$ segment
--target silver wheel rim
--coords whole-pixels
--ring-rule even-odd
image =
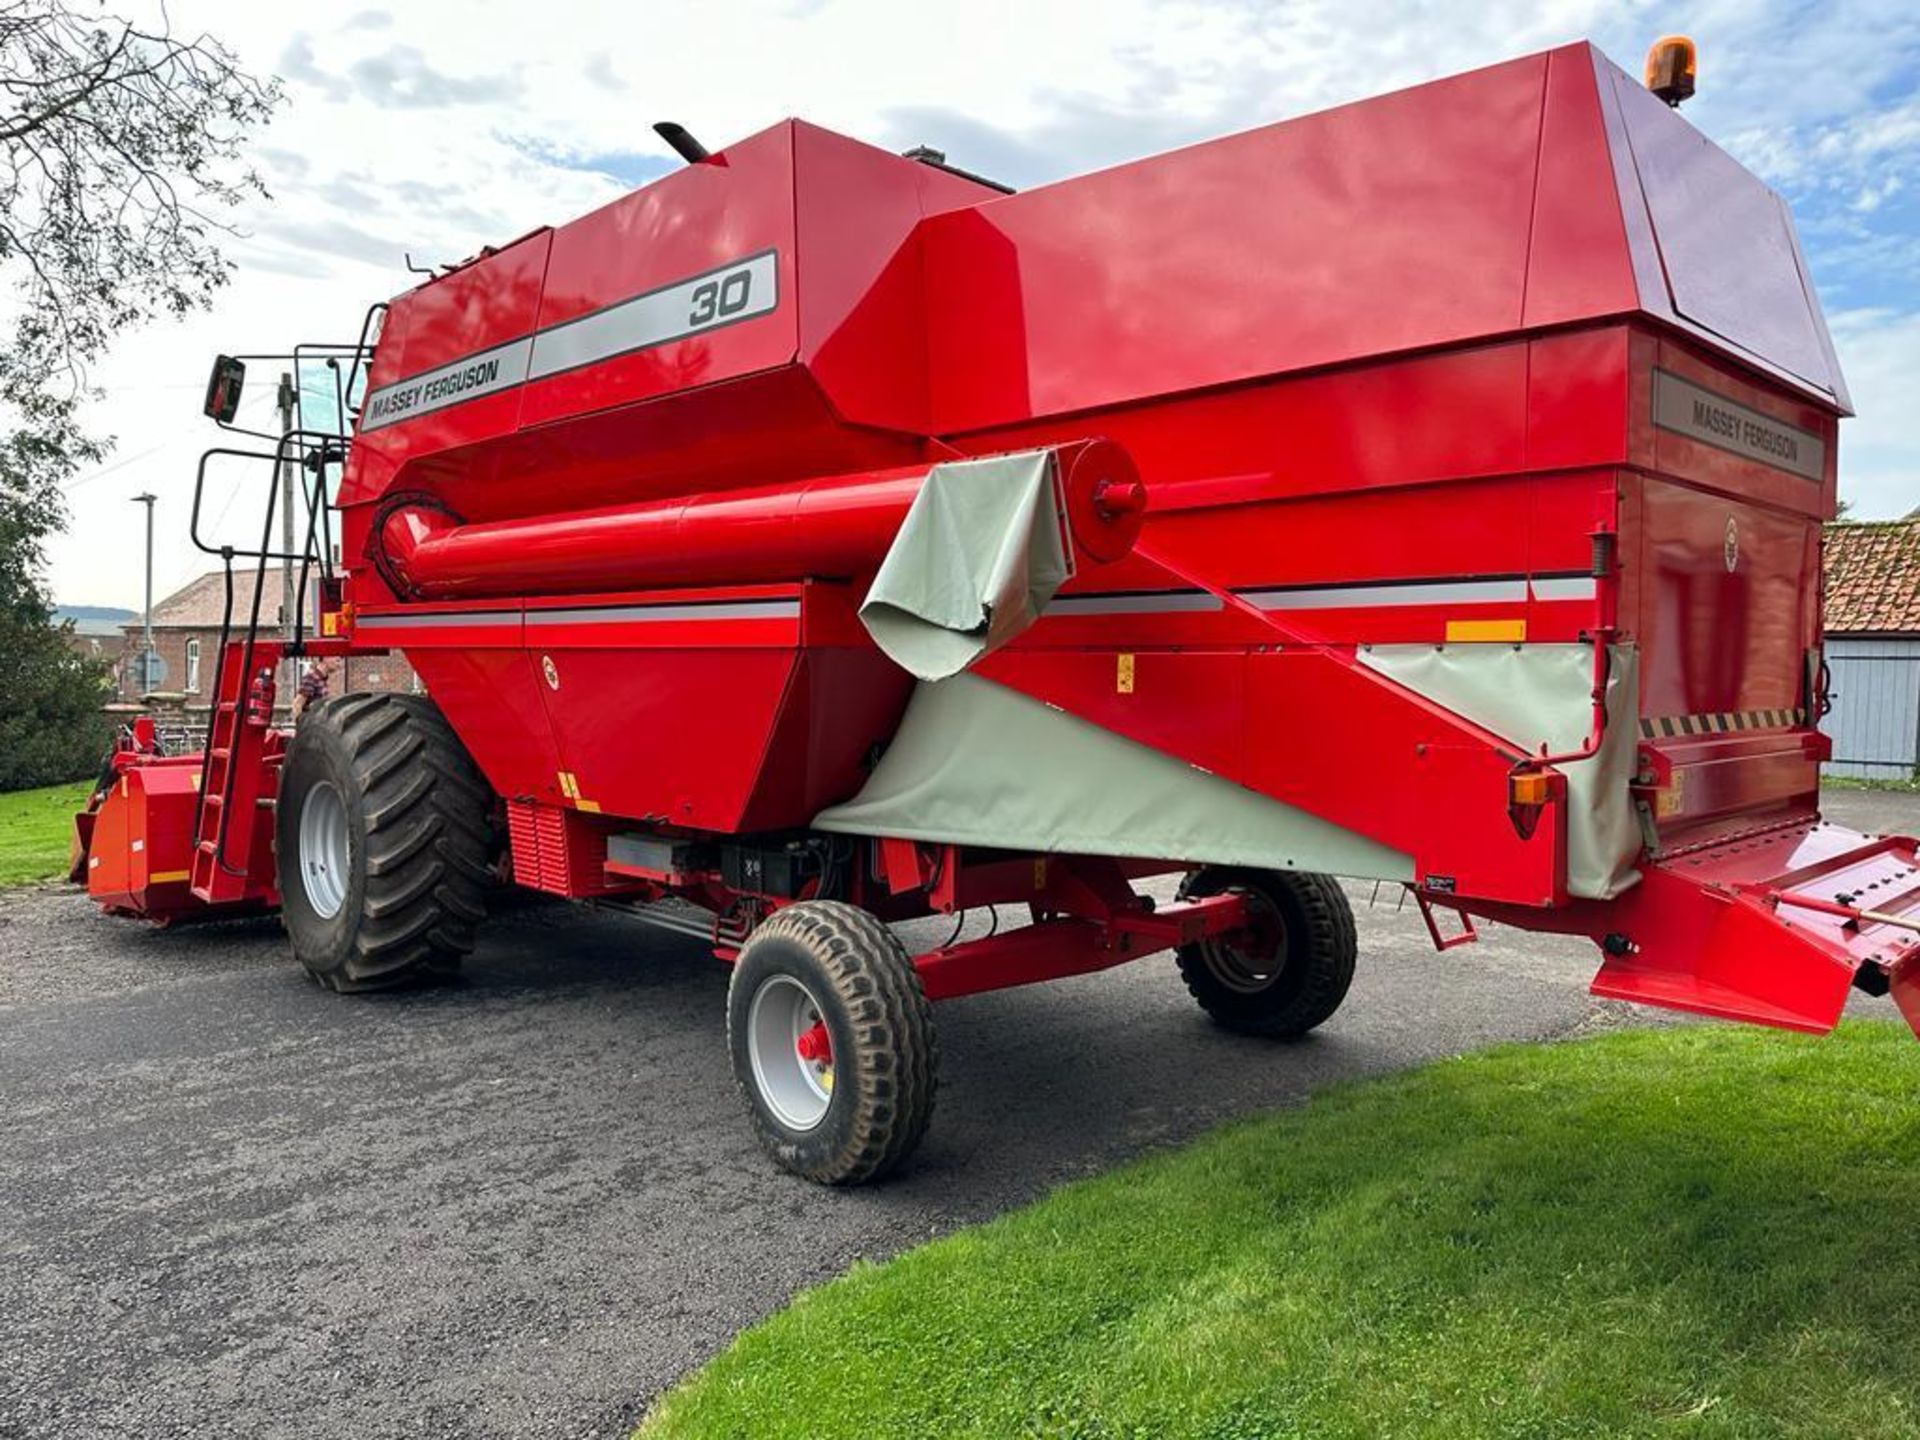
[[[809,1131],[823,1121],[831,1102],[835,1071],[831,1056],[810,1059],[802,1055],[801,1039],[824,1021],[819,1006],[807,988],[789,975],[773,975],[761,983],[750,1004],[747,1027],[747,1049],[757,1092],[780,1123],[795,1131]]]
[[[1244,897],[1250,923],[1250,932],[1203,942],[1201,951],[1207,970],[1221,986],[1240,994],[1256,994],[1270,988],[1286,970],[1288,946],[1284,921],[1274,903],[1257,891],[1233,886],[1232,891]]]
[[[339,792],[331,782],[321,781],[311,788],[303,800],[299,824],[300,870],[305,895],[317,916],[331,920],[344,907],[350,875],[351,850],[346,808]]]

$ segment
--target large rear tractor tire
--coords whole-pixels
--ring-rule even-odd
[[[493,795],[438,708],[421,696],[362,694],[329,699],[302,715],[282,769],[274,832],[284,921],[298,959],[320,985],[342,993],[387,988],[454,972],[473,945],[491,884]]]
[[[755,930],[738,958],[730,982],[726,1016],[733,1067],[760,1140],[781,1167],[820,1184],[851,1185],[878,1179],[899,1165],[920,1143],[931,1117],[936,1089],[937,1053],[931,1011],[916,970],[896,936],[876,918],[855,906],[833,901],[807,901],[784,908]]]
[[[1353,913],[1344,891],[1333,877],[1315,874],[1208,866],[1191,874],[1180,888],[1182,900],[1233,891],[1245,896],[1250,923],[1246,930],[1178,948],[1175,959],[1188,989],[1215,1022],[1231,1031],[1270,1038],[1297,1039],[1328,1020],[1343,1002],[1353,977],[1357,946]]]

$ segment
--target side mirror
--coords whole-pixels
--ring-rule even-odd
[[[204,414],[223,425],[231,423],[237,412],[245,379],[245,364],[234,357],[221,355],[216,358],[209,380],[204,405]]]

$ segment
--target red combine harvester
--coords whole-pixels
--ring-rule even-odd
[[[733,969],[726,1021],[756,1128],[781,1165],[823,1182],[863,1181],[896,1165],[923,1134],[935,1087],[931,1002],[1173,952],[1190,991],[1218,1022],[1259,1036],[1300,1036],[1335,1013],[1355,965],[1354,921],[1336,875],[1408,886],[1441,949],[1473,938],[1475,919],[1591,937],[1601,953],[1596,994],[1807,1031],[1831,1029],[1852,988],[1887,993],[1920,1026],[1920,877],[1913,840],[1863,837],[1820,821],[1820,522],[1834,512],[1836,428],[1849,400],[1781,199],[1583,43],[1020,194],[791,121],[710,155],[669,126],[686,167],[578,221],[529,233],[404,293],[341,359],[349,398],[371,356],[353,433],[295,429],[263,458],[342,478],[311,484],[305,545],[247,551],[317,575],[318,634],[260,635],[258,592],[223,648],[205,754],[165,758],[130,740],[84,829],[88,887],[109,911],[161,922],[280,905],[298,959],[330,989],[373,990],[457,967],[502,880],[698,932]],[[403,650],[427,696],[344,695],[275,728],[279,661]],[[890,921],[1025,905],[1033,922],[909,957]],[[209,409],[230,419],[242,367],[223,360]],[[1179,900],[1156,906],[1135,883],[1179,872]]]

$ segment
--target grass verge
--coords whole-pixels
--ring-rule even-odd
[[[1072,1437],[1435,1436],[1912,1436],[1920,1433],[1920,1258],[1903,1207],[1920,1186],[1920,1047],[1903,1026],[1851,1022],[1828,1041],[1713,1025],[1629,1032],[1558,1046],[1507,1048],[1329,1092],[1302,1108],[1231,1127],[1188,1147],[1061,1190],[1031,1208],[825,1285],[753,1330],[666,1398],[639,1433],[642,1437],[1036,1435]]]
[[[1884,778],[1869,778],[1823,775],[1820,782],[1822,789],[1839,789],[1914,794],[1920,794],[1920,777]]]
[[[92,782],[78,783],[0,794],[0,885],[13,885],[63,877],[67,870],[73,813],[85,806]]]

